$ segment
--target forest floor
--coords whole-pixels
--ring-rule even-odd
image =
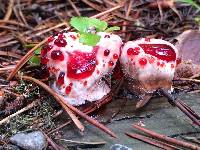
[[[100,0],[17,0],[0,0],[0,147],[9,144],[9,138],[16,133],[23,131],[32,131],[39,130],[44,132],[50,139],[47,149],[103,149],[108,150],[113,144],[121,144],[136,150],[150,149],[155,150],[155,147],[131,138],[125,135],[126,132],[131,133],[135,131],[131,126],[135,123],[142,122],[147,128],[170,137],[175,137],[182,140],[183,136],[187,137],[190,136],[200,139],[200,129],[194,124],[179,110],[168,103],[166,99],[155,95],[146,106],[139,111],[135,109],[136,100],[136,96],[129,93],[129,97],[123,87],[119,90],[119,94],[114,96],[111,102],[97,109],[88,115],[102,123],[116,134],[118,138],[112,138],[92,125],[87,123],[84,119],[80,119],[85,128],[85,132],[80,132],[73,123],[70,123],[70,118],[53,96],[37,84],[19,77],[23,75],[41,80],[48,85],[48,80],[41,75],[41,66],[30,64],[30,61],[24,61],[16,76],[7,80],[8,77],[17,64],[35,45],[40,44],[43,40],[65,28],[69,27],[69,21],[72,16],[85,16],[89,17],[94,16],[105,21],[110,25],[114,25],[119,26],[122,30],[114,32],[122,38],[124,42],[131,40],[135,40],[142,37],[157,38],[161,38],[172,43],[176,42],[175,38],[186,30],[199,30],[200,22],[200,6],[192,0],[185,3],[181,1],[168,0],[167,2],[158,5],[156,1],[128,0],[124,1]],[[176,80],[173,84],[177,96],[186,103],[200,115],[200,84],[199,75],[195,80],[188,81]],[[56,142],[56,146],[51,143]],[[19,114],[13,116],[16,112]]]

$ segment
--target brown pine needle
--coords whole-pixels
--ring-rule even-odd
[[[13,70],[9,75],[7,79],[7,80],[11,80],[15,75],[20,68],[33,56],[35,49],[36,49],[42,45],[48,40],[46,39],[44,39],[44,40],[33,47],[22,59],[18,62],[16,66]]]
[[[47,91],[53,96],[54,96],[54,97],[58,102],[60,101],[60,97],[62,96],[60,96],[56,93],[48,86],[42,82],[38,80],[31,77],[26,76],[22,76],[21,78],[27,80],[32,81],[36,83],[42,87]],[[84,130],[84,126],[82,124],[74,114],[64,103],[60,103],[63,108],[68,114],[73,121],[75,125],[76,125],[79,130],[83,132]]]
[[[90,117],[73,106],[66,101],[65,101],[63,97],[57,94],[57,93],[44,83],[34,78],[26,76],[23,76],[20,78],[34,82],[39,85],[51,94],[57,101],[59,103],[63,106],[66,106],[75,113],[86,120],[87,121],[103,131],[111,136],[116,138],[117,136],[109,129],[102,124],[95,120]]]
[[[12,14],[12,10],[14,5],[14,0],[9,0],[9,5],[8,3],[7,11],[4,17],[4,20],[9,20],[9,19]]]
[[[0,51],[0,56],[8,56],[20,59],[21,57],[22,59],[22,56],[12,52],[4,51]]]
[[[9,120],[16,116],[34,107],[35,106],[37,106],[38,102],[39,101],[33,101],[32,103],[23,108],[19,110],[13,114],[12,114],[5,118],[0,121],[0,125],[4,124],[2,123],[7,123],[11,121]]]
[[[200,150],[200,147],[186,142],[178,140],[174,138],[171,138],[165,135],[160,134],[150,130],[142,127],[136,124],[133,124],[133,126],[135,129],[139,129],[138,130],[143,132],[154,138],[164,141],[177,145],[182,147],[191,149],[192,150]]]
[[[23,65],[33,56],[34,52],[37,48],[41,46],[45,43],[46,43],[48,38],[45,39],[36,45],[24,56],[23,57],[18,63],[11,73],[9,75],[7,79],[8,80],[10,80],[14,77],[18,70],[20,70]],[[65,22],[63,22],[55,26],[48,29],[48,31],[49,31],[62,26],[67,25],[67,23]]]

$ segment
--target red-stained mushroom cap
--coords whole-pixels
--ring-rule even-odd
[[[135,89],[135,82],[139,83],[140,87],[138,88],[141,88],[147,92],[152,92],[158,89],[159,88],[165,88],[169,90],[171,87],[172,79],[173,79],[178,55],[178,51],[175,47],[175,46],[168,42],[160,39],[156,39],[142,38],[142,39],[135,41],[130,41],[126,43],[122,49],[122,53],[120,59],[124,74],[129,81],[129,88],[134,87],[134,88],[131,89]]]
[[[110,33],[106,33],[102,32],[97,33],[101,38],[99,42],[95,46],[91,46],[85,45],[79,42],[80,33],[72,32],[68,32],[66,33],[60,33],[56,36],[50,37],[49,42],[42,50],[41,63],[47,66],[51,76],[55,76],[55,80],[51,85],[54,90],[58,93],[64,96],[69,103],[73,105],[79,105],[84,104],[86,100],[89,101],[95,101],[101,99],[102,97],[110,92],[110,87],[102,80],[102,77],[108,74],[111,74],[113,69],[115,66],[118,59],[120,53],[120,49],[122,42],[119,36]]]

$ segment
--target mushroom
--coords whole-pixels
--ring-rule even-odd
[[[48,43],[43,47],[41,54],[41,63],[47,67],[50,75],[55,78],[51,84],[51,87],[58,93],[64,97],[66,101],[73,105],[77,106],[86,103],[86,101],[97,101],[110,92],[110,77],[118,59],[120,54],[120,48],[122,44],[121,38],[115,34],[103,32],[98,32],[95,34],[100,36],[100,40],[95,46],[91,46],[84,44],[80,42],[80,34],[76,32],[68,32],[65,30],[57,34],[56,36],[52,36],[48,39]]]
[[[133,92],[139,93],[141,100],[139,104],[138,102],[137,108],[142,107],[149,100],[151,96],[144,97],[147,95],[151,95],[155,91],[160,88],[164,88],[165,90],[172,91],[172,80],[174,76],[177,59],[178,51],[175,46],[168,42],[160,39],[141,38],[140,40],[126,42],[122,50],[120,60],[122,67],[122,69],[126,79],[126,84],[129,90]]]

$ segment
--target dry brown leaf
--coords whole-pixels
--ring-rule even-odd
[[[178,48],[180,53],[182,57],[182,60],[187,60],[185,61],[191,60],[192,62],[192,63],[196,64],[200,64],[200,31],[196,30],[188,30],[186,31],[181,34],[176,38],[178,41],[175,46]]]
[[[187,30],[181,34],[176,38],[177,40],[177,42],[175,46],[178,48],[179,52],[179,58],[180,56],[182,60],[181,64],[179,64],[176,70],[176,76],[179,77],[191,77],[199,73],[200,73],[200,31],[196,30]]]

